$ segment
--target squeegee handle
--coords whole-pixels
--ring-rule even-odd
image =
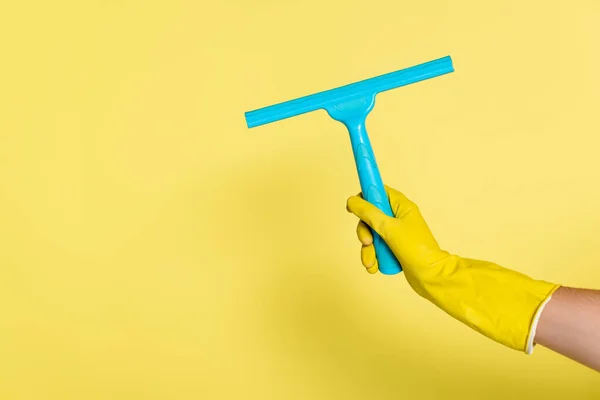
[[[391,217],[394,217],[375,158],[366,129],[364,120],[354,124],[347,125],[351,140],[353,153],[361,188],[363,198],[377,207],[387,215]],[[398,260],[383,239],[371,228],[374,239],[374,245],[380,273],[391,275],[401,272],[402,268]]]

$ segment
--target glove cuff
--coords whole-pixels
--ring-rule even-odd
[[[533,318],[529,333],[526,344],[525,351],[526,354],[530,355],[532,354],[536,344],[535,341],[535,337],[539,320],[543,311],[545,307],[551,299],[553,294],[560,286],[556,286],[552,291],[545,301],[541,304]]]
[[[491,339],[516,350],[529,354],[533,351],[536,328],[543,308],[559,285],[541,280],[537,280],[523,274],[486,261],[451,256],[443,260],[443,265],[436,265],[422,274],[420,284],[411,284],[419,294],[431,301],[450,315]]]

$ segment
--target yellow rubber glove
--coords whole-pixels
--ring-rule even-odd
[[[347,210],[360,219],[357,229],[358,239],[362,242],[361,259],[363,264],[371,274],[378,271],[372,235],[367,225],[374,229],[385,241],[403,266],[404,274],[411,287],[421,296],[430,301],[448,314],[495,341],[517,350],[523,351],[529,354],[533,351],[535,330],[542,308],[559,285],[538,280],[489,262],[459,257],[441,249],[423,218],[417,205],[401,193],[385,186],[395,218],[389,217],[359,195],[350,197],[347,202]]]

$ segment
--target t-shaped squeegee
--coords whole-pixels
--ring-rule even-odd
[[[320,109],[324,109],[334,119],[344,124],[349,131],[352,148],[363,198],[373,204],[390,217],[394,217],[376,161],[365,126],[367,116],[374,106],[375,98],[378,93],[446,74],[454,71],[451,58],[447,56],[442,58],[340,87],[277,104],[245,113],[248,129]],[[387,245],[376,232],[372,231],[379,270],[386,275],[393,275],[402,271],[401,265]]]

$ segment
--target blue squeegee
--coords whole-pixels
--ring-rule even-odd
[[[330,117],[344,124],[349,133],[363,198],[376,206],[387,215],[394,217],[365,127],[367,114],[374,108],[375,97],[378,93],[446,74],[454,71],[451,58],[447,56],[439,59],[329,90],[259,109],[245,113],[248,129],[320,109],[326,110]],[[388,246],[377,234],[373,231],[375,251],[380,271],[384,274],[391,275],[401,272],[402,267]]]

